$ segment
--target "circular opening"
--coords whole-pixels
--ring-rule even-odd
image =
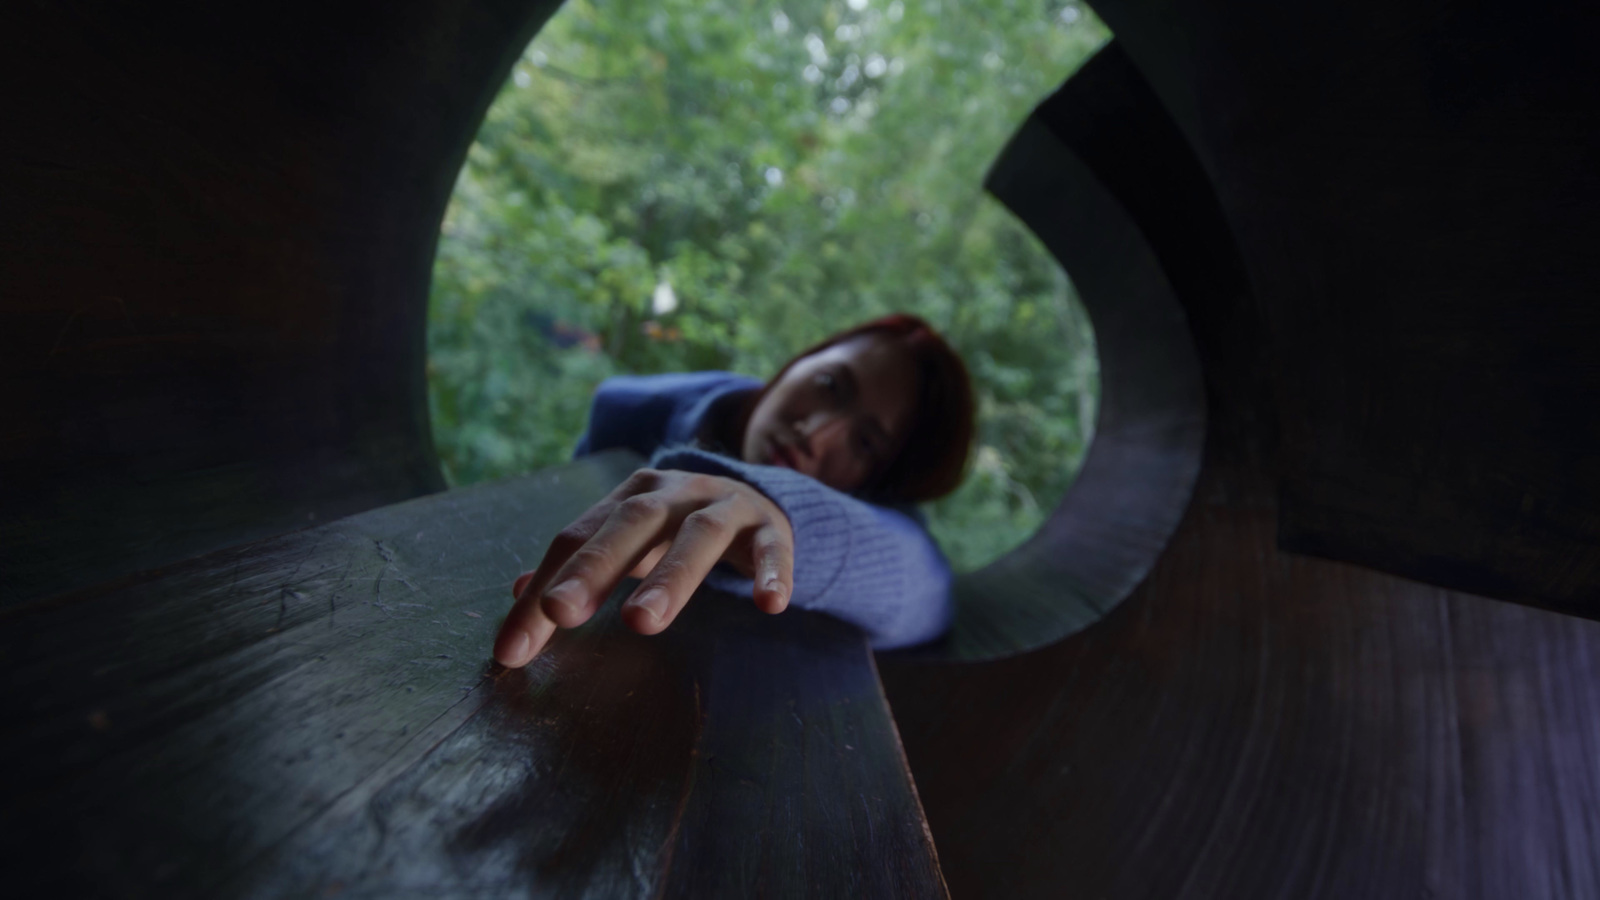
[[[436,444],[448,481],[458,485],[517,473],[570,459],[597,382],[610,374],[725,369],[766,378],[795,352],[844,327],[894,310],[920,314],[947,335],[968,360],[980,395],[980,430],[971,472],[960,492],[926,509],[930,528],[958,571],[978,571],[1033,535],[1069,488],[1090,446],[1099,400],[1099,370],[1090,323],[1060,265],[1034,234],[982,188],[984,171],[1027,112],[1110,37],[1086,6],[848,0],[787,6],[669,0],[630,10],[572,0],[517,60],[468,154],[442,228],[429,313],[429,394]]]

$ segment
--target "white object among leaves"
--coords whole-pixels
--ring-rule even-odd
[[[652,312],[656,315],[664,315],[672,312],[678,308],[678,300],[672,286],[666,281],[662,279],[656,286],[653,292],[651,303]]]

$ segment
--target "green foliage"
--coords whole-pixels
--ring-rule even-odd
[[[969,361],[980,396],[980,440],[966,485],[929,509],[930,526],[958,569],[981,565],[1027,537],[1059,499],[1080,466],[1093,426],[1098,386],[1091,330],[1065,276],[1035,238],[980,188],[986,168],[1030,109],[1107,39],[1108,31],[1077,0],[808,1],[785,7],[734,0],[570,0],[518,62],[472,147],[447,213],[436,262],[429,327],[429,395],[437,446],[449,481],[460,485],[565,461],[582,430],[594,386],[611,374],[728,368],[765,378],[798,350],[844,327],[894,310],[918,313],[940,329]]]

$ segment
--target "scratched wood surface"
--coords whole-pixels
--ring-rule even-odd
[[[564,635],[528,670],[506,672],[488,660],[492,632],[509,601],[509,581],[541,554],[544,541],[631,469],[636,460],[622,456],[583,461],[518,480],[435,495],[13,610],[0,619],[0,654],[9,669],[0,704],[0,852],[12,896],[821,896],[944,896],[940,873],[864,638],[847,624],[798,611],[768,618],[733,597],[702,594],[667,634],[647,639],[622,629],[611,606],[588,626]]]
[[[1600,898],[1600,623],[1434,587],[1372,570],[1277,550],[1274,493],[1258,476],[1213,471],[1204,474],[1194,507],[1148,580],[1104,620],[1057,645],[1010,659],[964,666],[879,660],[951,891],[955,897],[1336,900],[1351,898]]]

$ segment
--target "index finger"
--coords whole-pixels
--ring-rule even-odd
[[[540,608],[540,598],[552,575],[584,541],[583,533],[597,527],[586,521],[607,502],[603,501],[591,509],[577,522],[565,529],[552,541],[538,567],[525,582],[500,627],[494,645],[494,658],[504,666],[515,668],[526,664],[538,653],[555,625]]]
[[[597,532],[617,505],[630,496],[654,489],[658,480],[655,473],[649,470],[641,470],[634,473],[603,499],[592,506],[551,541],[538,567],[520,590],[497,635],[493,651],[495,659],[503,665],[514,668],[526,665],[541,649],[555,629],[555,624],[540,608],[541,596],[554,573]]]
[[[509,668],[520,668],[535,658],[556,630],[556,624],[544,614],[537,600],[544,585],[537,571],[520,577],[516,586],[516,600],[512,612],[503,623],[495,641],[493,654],[497,662]]]

